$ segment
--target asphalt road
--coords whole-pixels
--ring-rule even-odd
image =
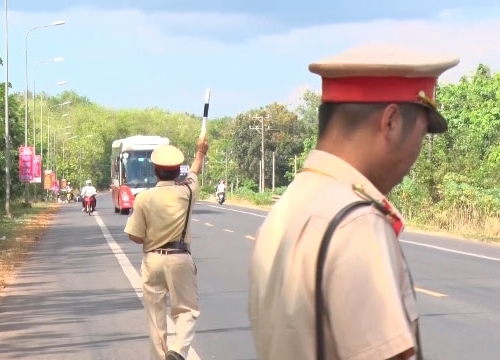
[[[109,193],[98,196],[98,212],[90,216],[80,212],[80,204],[62,204],[54,223],[37,247],[28,262],[21,267],[20,274],[0,302],[0,359],[146,359],[149,350],[140,279],[141,247],[129,241],[123,231],[127,217],[113,213]],[[425,359],[439,360],[497,359],[498,330],[500,323],[500,247],[441,237],[404,233],[402,242],[417,288]],[[248,257],[253,245],[253,235],[265,216],[265,211],[201,202],[194,209],[192,223],[194,237],[193,252],[198,268],[199,293],[201,312],[190,360],[204,359],[245,360],[255,359],[247,312],[247,291]]]

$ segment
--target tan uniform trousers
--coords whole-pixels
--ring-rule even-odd
[[[142,265],[143,297],[146,313],[147,311],[150,339],[151,360],[165,360],[167,350],[173,350],[186,358],[195,333],[195,326],[196,320],[200,313],[198,305],[198,295],[196,274],[197,270],[191,255],[187,254],[161,254],[150,252],[144,254]],[[176,336],[174,342],[167,349],[167,293],[169,293],[171,302],[171,316],[174,323]]]

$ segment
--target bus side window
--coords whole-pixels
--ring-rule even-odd
[[[120,161],[119,157],[117,157],[115,162],[114,163],[114,170],[116,175],[117,173],[117,177],[118,177],[119,169],[119,161]]]

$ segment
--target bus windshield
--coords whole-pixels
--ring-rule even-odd
[[[122,157],[124,174],[124,184],[126,184],[132,188],[150,188],[155,186],[157,181],[154,172],[154,167],[151,161],[151,156],[152,150],[148,150],[144,151],[128,151],[124,152]]]

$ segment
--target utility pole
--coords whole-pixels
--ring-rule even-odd
[[[297,173],[297,155],[295,155],[294,158],[294,175],[298,174]]]
[[[4,117],[5,117],[5,164],[5,209],[6,217],[11,218],[12,216],[10,209],[10,142],[9,110],[8,93],[9,80],[8,79],[9,70],[8,65],[8,2],[9,1],[5,0],[5,67],[5,88],[4,93],[5,97],[4,101],[5,105]]]
[[[226,154],[225,165],[225,184],[227,188],[228,180],[228,152],[226,148],[226,152],[225,156]]]
[[[260,192],[264,191],[262,189],[262,160],[259,160],[259,192]]]
[[[254,119],[259,120],[261,124],[260,128],[257,126],[249,126],[250,129],[255,130],[261,133],[261,151],[260,172],[261,174],[259,187],[261,192],[265,192],[265,129],[265,120],[269,120],[269,113],[264,116],[260,116],[256,115],[250,118]],[[268,130],[270,130],[269,127],[268,125]]]
[[[82,149],[80,146],[79,155],[79,173],[78,177],[79,181],[78,180],[79,185],[79,189],[83,188],[82,187],[81,169],[82,155]]]
[[[272,191],[274,194],[275,184],[275,153],[273,150],[272,157]]]
[[[433,137],[433,134],[429,134],[428,137],[428,152],[427,156],[429,161],[431,160],[432,156]]]

